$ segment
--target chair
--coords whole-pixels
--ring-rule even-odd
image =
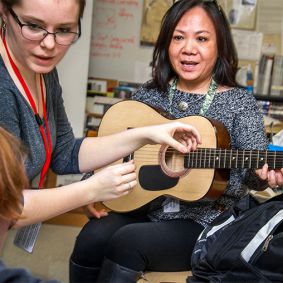
[[[152,272],[150,271],[145,273],[145,279],[141,279],[136,283],[185,283],[188,276],[191,275],[191,272],[189,271],[175,272]]]

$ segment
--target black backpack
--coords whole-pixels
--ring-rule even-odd
[[[276,197],[267,202],[249,209],[243,208],[241,204],[238,205],[225,212],[214,221],[212,225],[204,229],[196,243],[191,260],[192,272],[193,276],[188,278],[187,282],[193,283],[198,282],[257,282],[283,282],[283,202]]]

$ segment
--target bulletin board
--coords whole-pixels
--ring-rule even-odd
[[[149,45],[154,46],[155,43],[159,33],[162,19],[166,12],[171,6],[172,4],[172,0],[144,0],[143,15],[142,23],[141,27],[140,40],[141,44]]]
[[[145,46],[140,46],[140,32],[142,17],[143,1],[139,0],[129,0],[125,1],[119,0],[94,0],[92,32],[90,54],[89,77],[96,77],[114,79],[133,82],[143,83],[151,77],[151,69],[149,65],[152,58],[152,53],[153,47]]]

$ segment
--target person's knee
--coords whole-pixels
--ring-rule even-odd
[[[72,261],[78,264],[88,266],[96,266],[101,265],[104,255],[104,249],[106,245],[105,236],[103,236],[103,233],[99,233],[95,228],[95,225],[93,225],[92,221],[89,221],[83,228],[77,237],[71,257]]]
[[[145,259],[143,255],[144,250],[142,241],[138,232],[135,228],[135,224],[131,224],[121,228],[114,234],[109,242],[105,253],[105,257],[121,265],[131,269],[139,271],[144,269],[145,265]]]

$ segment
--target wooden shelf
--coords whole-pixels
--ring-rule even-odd
[[[276,96],[268,95],[254,94],[255,98],[258,100],[264,101],[277,102],[283,102],[283,96]]]
[[[100,118],[101,119],[102,118],[104,114],[101,114],[88,112],[87,115],[87,116],[95,118]]]
[[[282,123],[275,125],[271,127],[269,124],[269,126],[265,126],[266,132],[268,135],[271,134],[276,134],[283,129],[283,123]]]

